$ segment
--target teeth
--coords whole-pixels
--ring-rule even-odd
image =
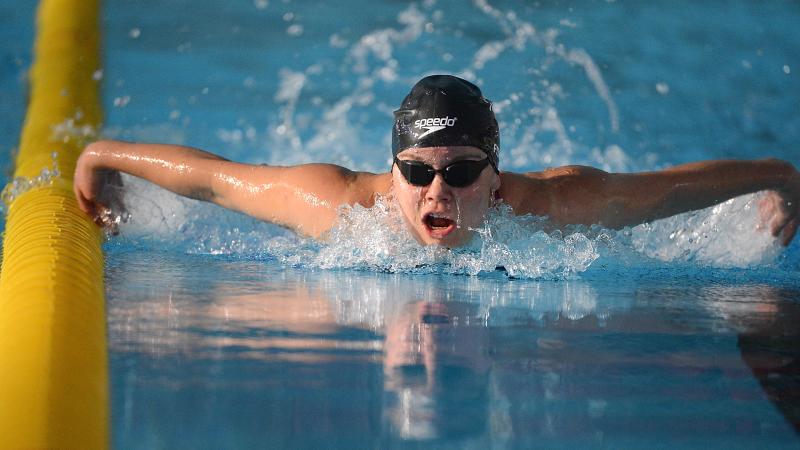
[[[425,219],[429,226],[434,229],[442,229],[447,227],[452,224],[452,220],[448,217],[442,216],[435,214],[428,214]]]

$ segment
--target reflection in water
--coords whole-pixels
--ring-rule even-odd
[[[484,434],[488,417],[488,373],[490,364],[487,345],[487,329],[476,315],[476,305],[456,302],[436,303],[421,301],[406,304],[398,315],[390,319],[386,326],[384,348],[385,397],[384,414],[394,432],[404,439],[431,439],[446,436],[451,439]]]
[[[716,287],[710,290],[718,299],[715,303],[717,312],[726,318],[731,327],[735,329],[738,335],[738,344],[742,358],[757,379],[767,396],[800,434],[800,305],[797,291],[781,289],[770,286],[754,286],[748,289],[735,289],[728,287]]]
[[[371,273],[283,271],[258,262],[210,260],[206,257],[161,262],[152,256],[118,255],[109,269],[109,327],[114,385],[115,445],[127,449],[132,441],[144,446],[227,446],[233,439],[245,446],[304,446],[387,447],[399,441],[436,443],[446,446],[580,446],[641,447],[655,439],[692,447],[712,439],[716,444],[779,446],[793,440],[791,428],[765,398],[769,398],[791,423],[797,423],[797,294],[756,285],[698,284],[570,281],[540,282],[445,276],[409,276]],[[208,435],[221,424],[231,431]],[[165,413],[177,426],[167,427]]]

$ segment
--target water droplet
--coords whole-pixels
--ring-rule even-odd
[[[130,96],[124,96],[120,97],[116,97],[113,102],[114,107],[125,107],[130,101]]]
[[[138,28],[133,28],[129,31],[129,35],[132,39],[136,39],[139,38],[141,34],[141,30]]]

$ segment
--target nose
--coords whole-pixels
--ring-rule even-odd
[[[436,173],[434,179],[430,185],[429,185],[425,194],[425,198],[427,202],[438,202],[447,203],[451,201],[452,197],[452,191],[449,185],[444,180],[441,174]]]

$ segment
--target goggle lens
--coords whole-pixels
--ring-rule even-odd
[[[441,169],[437,170],[431,166],[418,161],[408,160],[400,160],[395,158],[395,163],[398,167],[400,172],[409,183],[416,186],[426,186],[432,183],[437,173],[441,174],[445,182],[452,187],[463,187],[468,186],[476,181],[485,167],[490,164],[488,158],[476,161],[474,160],[464,160],[455,162]]]

